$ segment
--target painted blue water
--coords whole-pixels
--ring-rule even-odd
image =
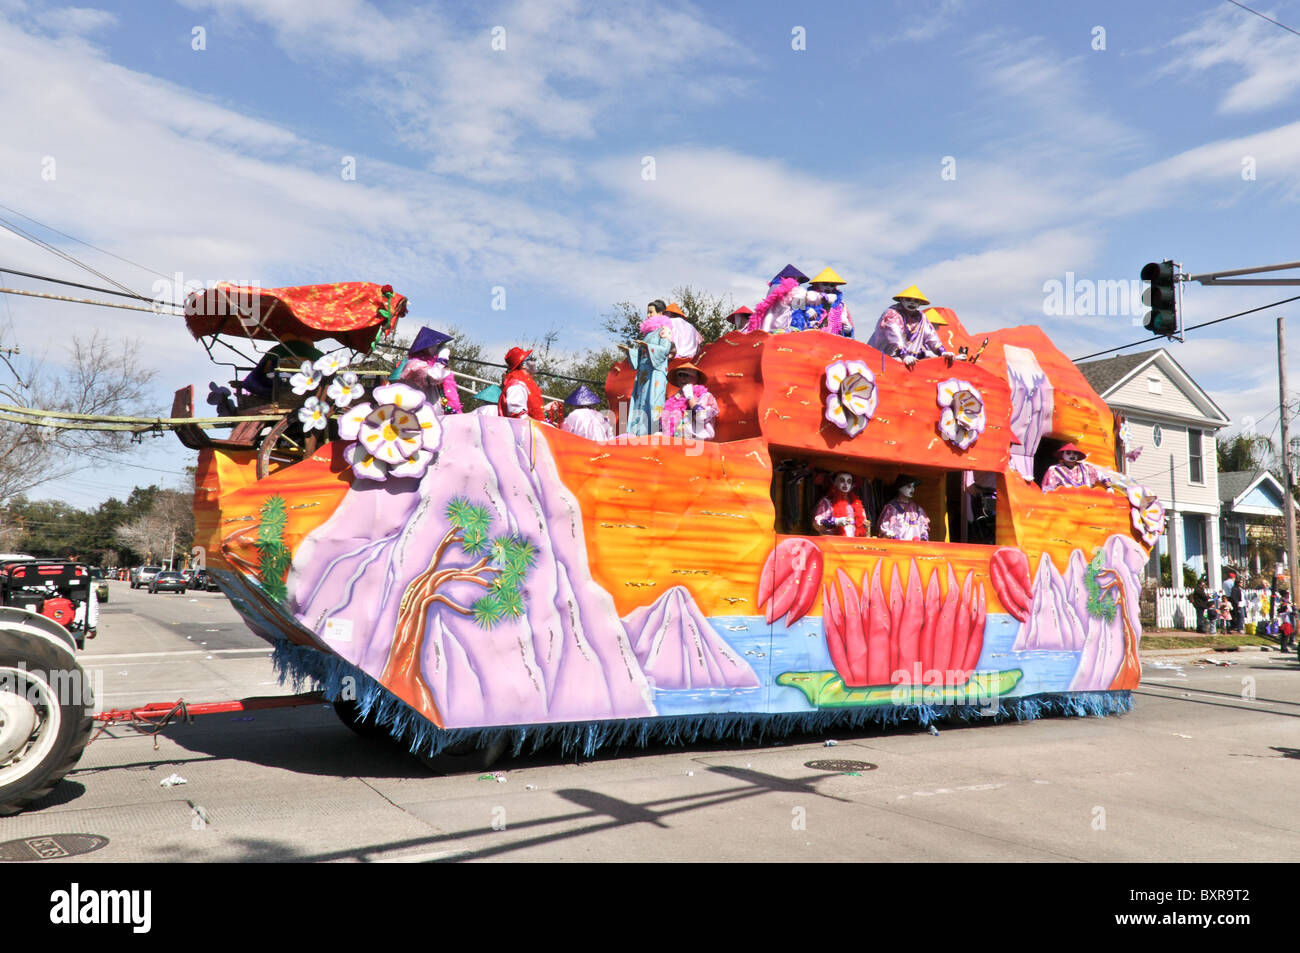
[[[656,690],[655,703],[661,715],[725,712],[803,712],[815,710],[801,690],[775,684],[776,676],[789,671],[830,671],[834,668],[827,649],[820,618],[804,618],[789,626],[783,623],[769,625],[762,616],[720,616],[708,618],[715,631],[751,666],[759,680],[759,687],[750,689],[682,690]],[[1067,690],[1082,653],[1063,651],[1013,651],[1013,645],[1021,624],[1008,614],[992,614],[987,617],[984,644],[976,669],[992,672],[1020,668],[1025,674],[1010,694],[1014,696]]]

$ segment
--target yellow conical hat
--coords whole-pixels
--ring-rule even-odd
[[[820,283],[840,285],[848,283],[831,268],[828,266],[811,279],[810,284]]]
[[[937,309],[932,308],[925,310],[924,314],[927,319],[932,325],[939,326],[948,324],[946,319]]]
[[[916,285],[912,285],[905,290],[893,296],[895,301],[904,298],[909,298],[918,300],[925,304],[930,304],[929,299],[924,296],[919,290]]]

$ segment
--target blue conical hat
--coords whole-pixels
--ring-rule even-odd
[[[565,400],[566,405],[578,407],[592,407],[600,405],[601,400],[587,385],[583,384],[574,390]]]
[[[797,282],[801,284],[808,281],[808,277],[791,264],[788,264],[772,279],[771,284],[776,284],[787,278],[794,278]]]

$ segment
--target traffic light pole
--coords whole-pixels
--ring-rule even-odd
[[[1284,317],[1278,316],[1277,321],[1282,457],[1285,482],[1285,506],[1287,541],[1287,563],[1289,591],[1293,599],[1296,593],[1296,526],[1294,498],[1292,492],[1293,478],[1289,439],[1289,408],[1287,402],[1287,377],[1285,353],[1285,340]]]
[[[1300,286],[1300,278],[1274,278],[1264,279],[1235,277],[1238,276],[1295,269],[1300,268],[1300,261],[1257,267],[1184,276],[1180,276],[1180,281],[1195,281],[1203,285],[1270,286]]]

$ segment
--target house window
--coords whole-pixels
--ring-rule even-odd
[[[1162,442],[1163,431],[1160,425],[1156,424],[1153,428],[1153,442],[1156,447],[1160,447]]]
[[[1147,389],[1150,394],[1161,394],[1162,383],[1159,377],[1152,376],[1147,378]]]
[[[1189,453],[1189,482],[1199,484],[1204,483],[1202,452],[1202,430],[1189,429],[1188,451]]]

